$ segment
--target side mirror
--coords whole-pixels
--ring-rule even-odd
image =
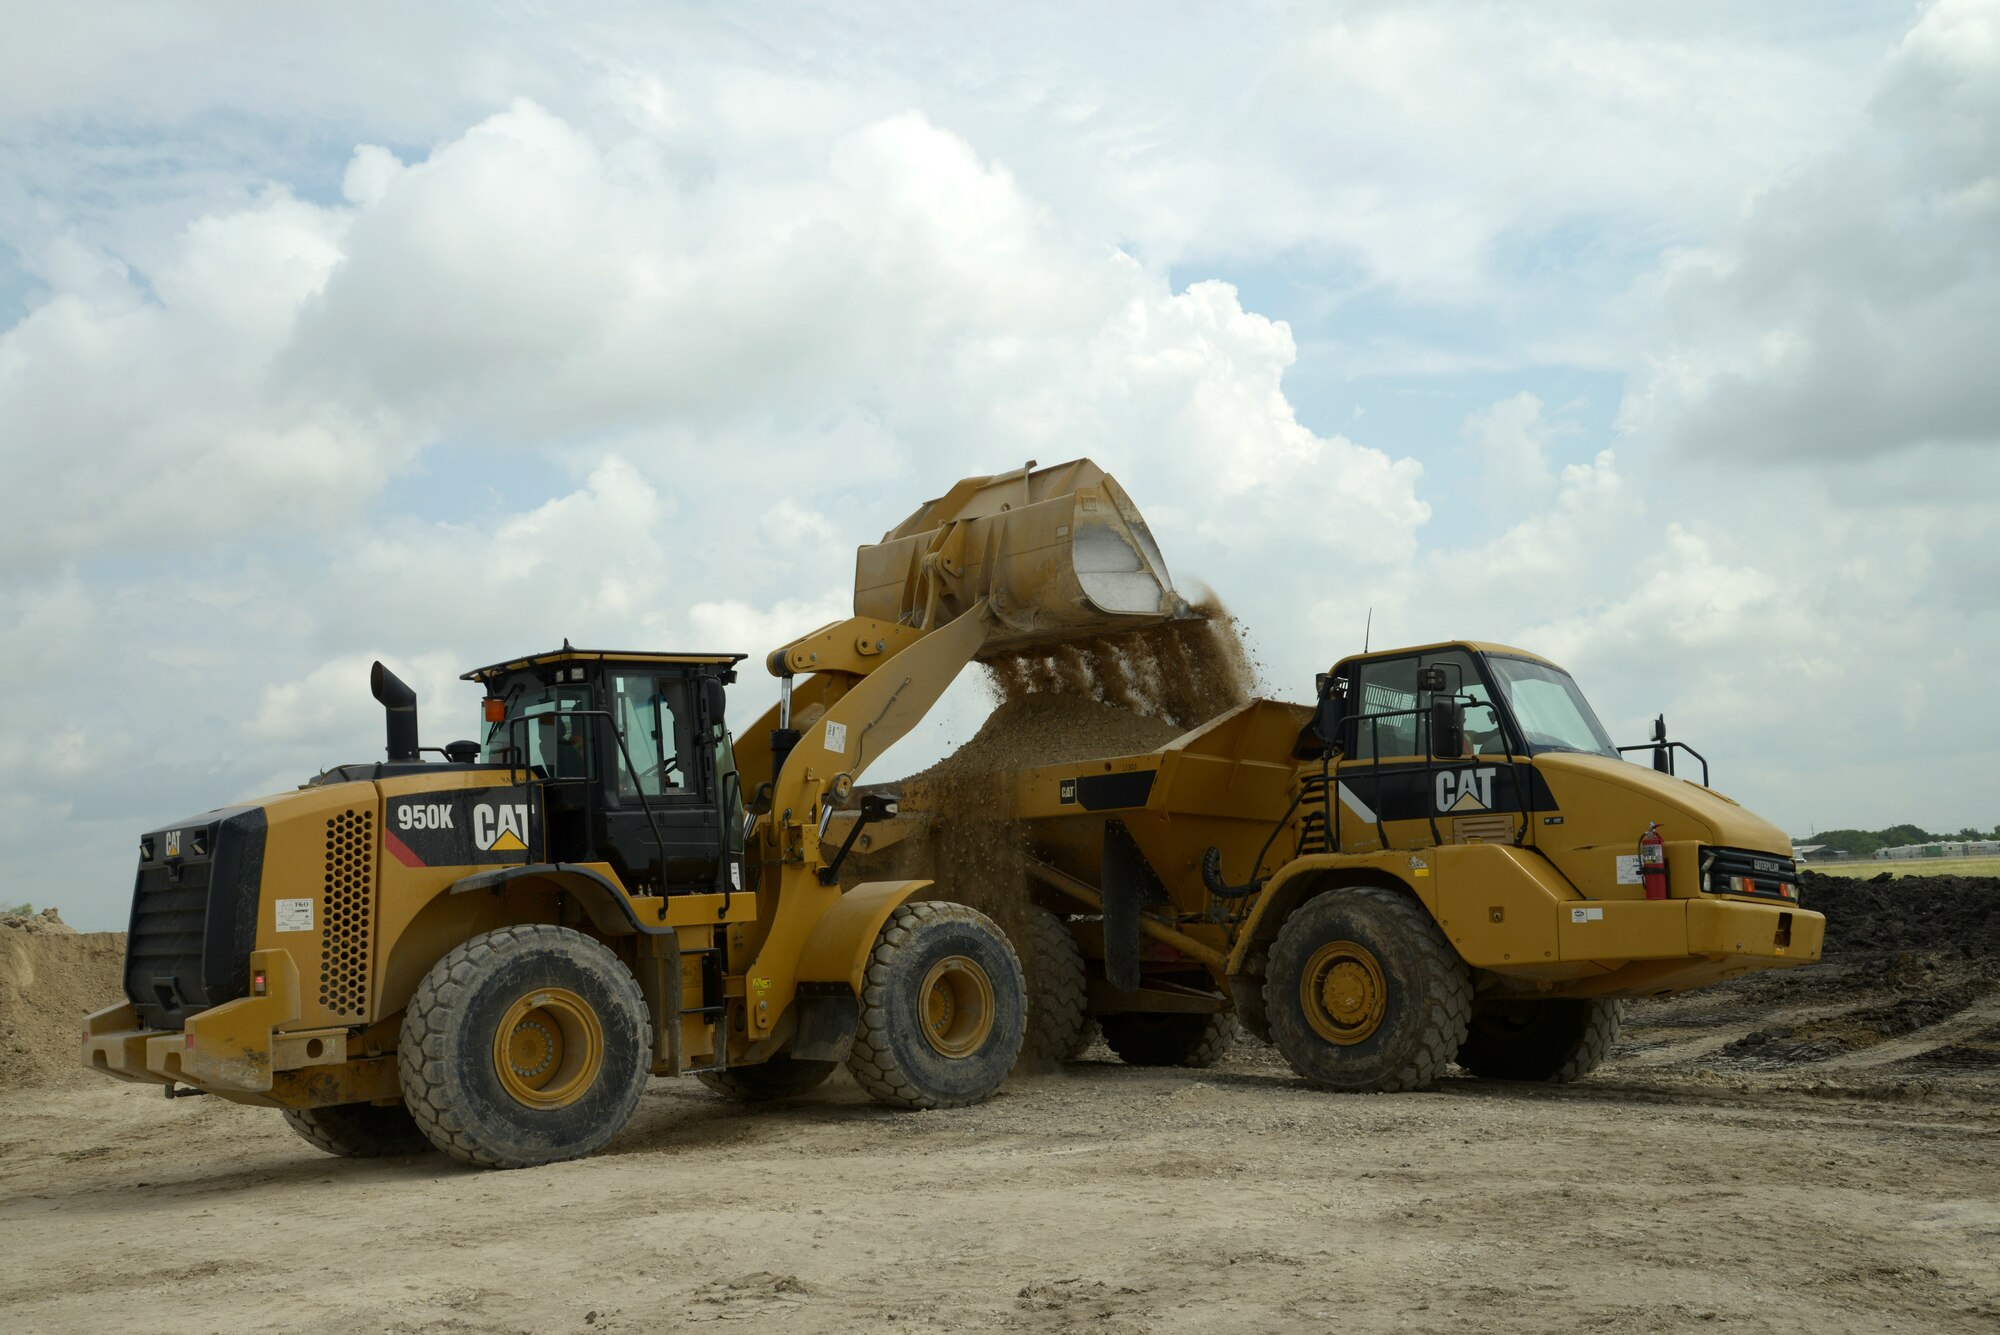
[[[1312,730],[1325,748],[1332,749],[1337,745],[1337,735],[1339,723],[1339,698],[1334,689],[1334,680],[1330,674],[1323,673],[1315,675],[1316,707]]]
[[[1656,772],[1673,774],[1671,751],[1664,745],[1667,739],[1666,727],[1663,714],[1656,717],[1653,723],[1651,740],[1655,743],[1652,762]]]
[[[705,707],[709,723],[719,728],[724,724],[726,704],[726,692],[723,684],[717,677],[704,678],[703,686]]]
[[[1465,708],[1463,702],[1450,697],[1433,697],[1429,707],[1429,725],[1432,757],[1459,758],[1465,753]]]

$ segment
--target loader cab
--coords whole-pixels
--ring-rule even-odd
[[[539,845],[523,855],[544,862],[607,862],[632,893],[667,894],[741,888],[742,796],[725,716],[726,690],[743,655],[588,651],[566,646],[558,651],[475,670],[464,677],[483,685],[480,760],[521,772],[541,790]]]

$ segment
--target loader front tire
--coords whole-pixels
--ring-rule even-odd
[[[1099,1022],[1107,1045],[1126,1065],[1209,1068],[1226,1054],[1240,1032],[1234,1015],[1226,1013],[1121,1013],[1102,1016]]]
[[[1475,1004],[1466,1038],[1457,1055],[1457,1063],[1473,1076],[1489,1079],[1569,1083],[1595,1070],[1614,1047],[1622,1025],[1623,1002],[1603,999],[1543,999],[1489,998]]]
[[[1001,930],[986,916],[963,904],[926,900],[897,908],[879,933],[864,973],[860,1023],[848,1060],[849,1071],[872,1099],[891,1106],[916,1109],[954,1108],[984,1101],[1004,1083],[1020,1052],[1026,1025],[1025,983],[1017,956]]]
[[[1379,886],[1352,886],[1321,893],[1296,909],[1280,929],[1270,953],[1264,997],[1273,1039],[1295,1071],[1320,1088],[1343,1092],[1392,1092],[1426,1088],[1442,1074],[1465,1042],[1473,995],[1469,972],[1424,907],[1408,893]]]
[[[730,1067],[720,1071],[698,1073],[697,1079],[710,1090],[738,1102],[762,1103],[806,1093],[817,1087],[830,1077],[838,1063],[831,1061],[807,1061],[781,1055],[758,1064]]]
[[[1027,1027],[1020,1059],[1021,1066],[1046,1068],[1077,1059],[1096,1037],[1087,1002],[1087,973],[1084,958],[1066,921],[1051,911],[1031,908],[1027,919],[1028,957],[1024,962],[1027,1002]]]
[[[567,928],[533,923],[482,933],[448,953],[428,972],[410,1001],[401,1031],[398,1060],[404,1098],[415,1123],[438,1149],[466,1163],[493,1168],[521,1168],[581,1157],[600,1150],[623,1128],[645,1087],[650,1067],[651,1031],[643,995],[630,972],[607,947]]]
[[[417,1125],[404,1104],[354,1103],[314,1108],[281,1110],[286,1123],[300,1136],[327,1154],[357,1158],[395,1157],[430,1152],[434,1147]]]

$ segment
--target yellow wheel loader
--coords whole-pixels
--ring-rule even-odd
[[[1053,1059],[1074,1055],[1096,1023],[1112,1050],[1128,1063],[1203,1066],[1219,1058],[1240,1024],[1277,1046],[1300,1075],[1328,1090],[1385,1091],[1424,1088],[1454,1063],[1479,1078],[1570,1081],[1596,1067],[1617,1037],[1623,998],[1667,995],[1760,969],[1817,961],[1825,920],[1797,903],[1799,878],[1787,836],[1708,786],[1707,763],[1656,725],[1652,742],[1615,747],[1570,675],[1543,657],[1500,645],[1459,642],[1369,653],[1344,660],[1320,678],[1315,707],[1255,699],[1149,754],[1045,766],[997,776],[984,816],[1018,823],[1025,835],[1038,975],[1029,977],[1031,1044]],[[913,786],[895,823],[875,832],[885,852],[936,815]],[[1673,773],[1683,752],[1701,763],[1700,784]]]
[[[950,900],[950,881],[896,880],[841,887],[839,862],[866,822],[891,816],[892,804],[872,798],[845,821],[846,845],[826,841],[834,806],[975,657],[1184,616],[1139,513],[1111,478],[1084,462],[966,480],[860,555],[854,615],[771,653],[780,699],[747,733],[761,744],[738,753],[724,715],[740,655],[552,650],[468,672],[484,689],[479,740],[420,747],[414,694],[378,662],[371,685],[387,714],[387,760],[335,766],[293,791],[209,811],[142,836],[128,938],[124,1000],[87,1017],[82,1060],[109,1076],[278,1109],[306,1140],[335,1155],[368,1156],[435,1147],[471,1164],[515,1168],[591,1154],[620,1132],[651,1075],[694,1075],[728,1096],[755,1102],[811,1089],[842,1061],[876,1100],[906,1108],[953,1108],[989,1097],[1013,1066],[1026,1022],[1022,971],[1011,943],[989,919]]]

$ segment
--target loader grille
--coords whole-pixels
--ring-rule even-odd
[[[127,937],[124,977],[126,995],[144,1029],[180,1029],[192,1014],[248,994],[248,959],[256,934],[266,829],[261,807],[220,808],[143,835]]]
[[[367,1008],[374,882],[374,839],[372,811],[350,809],[327,820],[324,886],[322,904],[322,953],[319,997],[321,1005],[334,1014],[361,1017]]]

